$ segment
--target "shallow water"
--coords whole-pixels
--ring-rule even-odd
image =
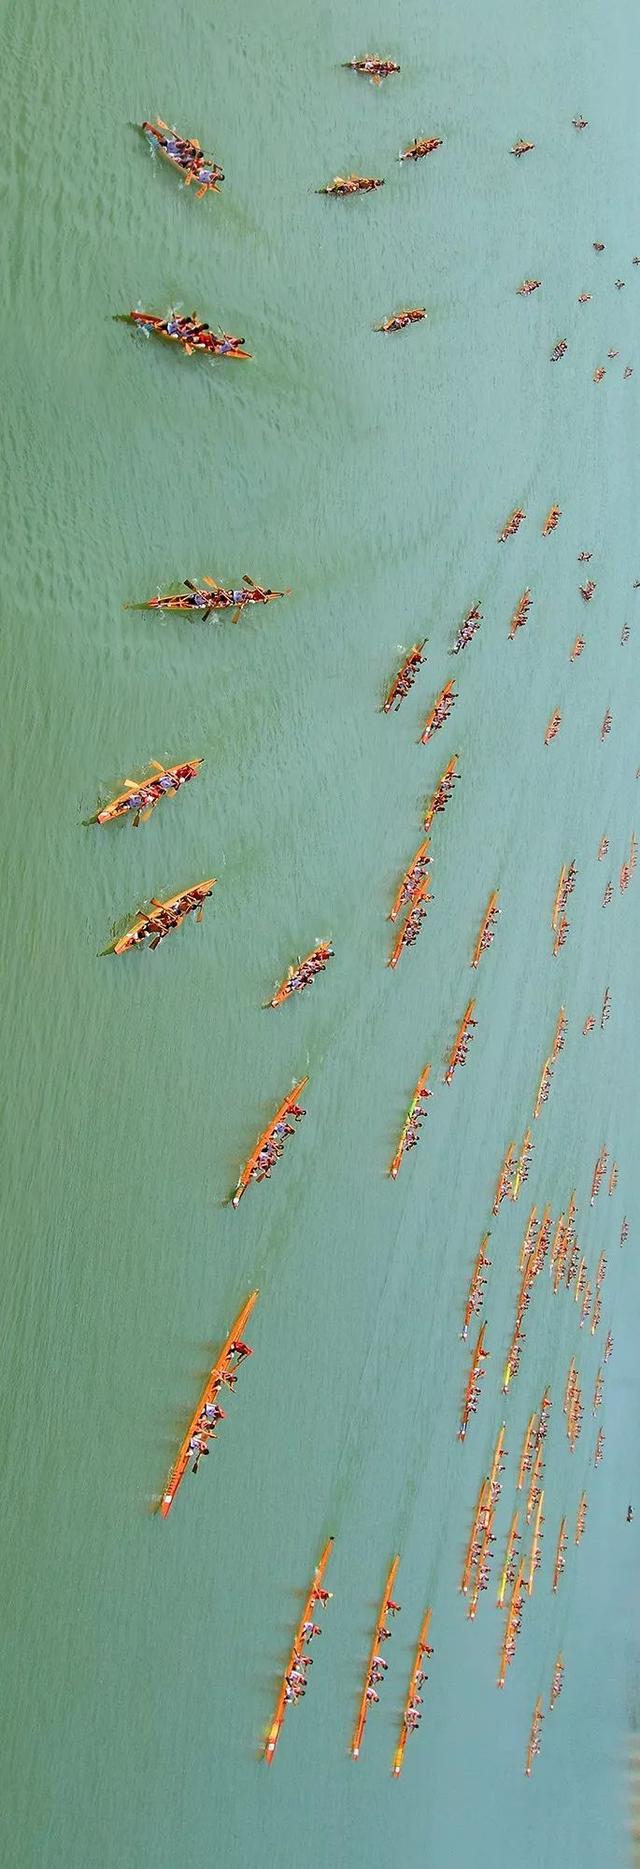
[[[616,882],[637,818],[637,352],[635,10],[588,0],[564,8],[451,5],[440,17],[390,0],[303,13],[288,0],[193,16],[162,4],[88,12],[64,0],[4,14],[6,232],[3,274],[4,718],[7,736],[3,1036],[9,1091],[4,1109],[3,1616],[4,1859],[16,1869],[194,1869],[220,1853],[236,1865],[446,1863],[593,1866],[624,1859],[624,1733],[634,1534],[623,1520],[637,1462],[637,882],[622,896]],[[510,1454],[496,1528],[502,1553],[524,1425],[551,1383],[543,1566],[504,1695],[494,1689],[502,1627],[491,1590],[468,1627],[457,1586],[473,1505],[504,1414]],[[591,1276],[602,1246],[610,1257],[599,1337],[580,1331],[572,1298],[535,1291],[522,1367],[505,1404],[499,1390],[517,1288],[517,1255],[531,1201],[560,1211],[573,1187]],[[525,1192],[492,1223],[488,1378],[464,1448],[455,1434],[469,1357],[458,1339],[468,1280],[508,1141],[524,1133],[561,1002],[570,1021]],[[253,1347],[212,1459],[162,1523],[151,1510],[215,1349],[254,1284]],[[288,1718],[272,1773],[258,1761],[298,1606],[327,1533],[335,1533],[331,1603],[306,1705]],[[124,604],[203,571],[235,584],[244,571],[295,594],[232,628],[124,611]],[[390,973],[388,903],[420,837],[421,809],[454,751],[462,778],[433,835],[433,904],[419,943]],[[137,302],[158,310],[177,300],[244,336],[256,360],[243,371],[175,355],[112,320]],[[83,821],[132,769],[202,753],[203,776],[141,828],[84,829]],[[191,923],[155,954],[98,960],[116,921],[209,873],[219,879],[202,928]],[[223,1203],[258,1132],[294,1078],[308,1071],[307,1118],[269,1187],[250,1188],[237,1215]],[[221,196],[197,203],[131,126],[156,111],[202,139],[227,170]],[[357,1769],[347,1755],[376,1602],[395,1549],[402,1614]],[[417,1630],[429,1601],[435,1650],[422,1724],[397,1787],[389,1771]],[[273,1015],[261,1010],[292,956],[331,933],[337,957],[312,991]],[[430,1059],[434,1091],[420,1145],[392,1184],[385,1175],[419,1069]],[[532,1710],[563,1647],[567,1680],[529,1784],[522,1770]],[[550,1590],[557,1525],[588,1488],[588,1530],[555,1599]],[[376,711],[404,649],[426,634],[429,660],[398,716]],[[549,916],[560,865],[574,857],[579,871],[566,950],[553,960]],[[400,58],[403,72],[378,92],[338,66],[367,42]],[[605,1388],[606,1459],[593,1474],[592,1385],[609,1325],[617,1341]],[[352,167],[386,175],[384,192],[348,203],[319,200],[313,190]],[[442,1061],[473,989],[479,1017],[466,1071],[442,1086]],[[586,1425],[571,1457],[560,1408],[571,1354],[583,1374]],[[453,669],[460,695],[448,725],[427,748],[418,743],[426,712]],[[588,1207],[593,1164],[603,1140],[621,1165],[617,1194]],[[504,913],[477,977],[467,964],[492,887]],[[371,325],[407,302],[428,305],[427,323],[384,340]],[[447,654],[463,613],[481,596],[485,622],[455,664]],[[393,160],[412,135],[439,133],[444,149],[416,168]],[[509,643],[508,620],[525,584],[535,597],[528,628]],[[581,1034],[609,983],[613,1012],[605,1033]],[[529,513],[517,538],[498,548],[496,534],[516,503]],[[577,595],[584,547],[599,588],[588,611]],[[506,154],[520,133],[538,145],[520,164]],[[597,388],[591,374],[611,345],[621,352]],[[564,725],[548,751],[542,735],[556,704]],[[564,516],[547,541],[540,525],[555,499]],[[532,272],[544,287],[528,302],[514,288]],[[556,369],[547,360],[560,335],[570,349]],[[568,649],[581,628],[588,646],[574,665]]]

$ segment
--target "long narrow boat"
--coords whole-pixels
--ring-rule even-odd
[[[447,1059],[447,1067],[443,1080],[447,1084],[451,1084],[456,1068],[465,1062],[468,1048],[472,1032],[477,1023],[473,1016],[476,1002],[473,998],[469,1000],[459,1024],[454,1041]]]
[[[519,1272],[523,1273],[529,1257],[533,1249],[538,1223],[538,1211],[535,1204],[530,1211],[520,1251],[519,1262]]]
[[[219,192],[219,184],[225,179],[223,170],[213,159],[205,156],[197,139],[180,137],[176,130],[157,118],[156,122],[144,121],[140,127],[153,149],[182,174],[186,187],[193,181],[197,181],[196,199],[202,198],[208,191]]]
[[[448,763],[434,792],[425,813],[424,824],[425,831],[429,831],[435,816],[444,811],[453,794],[454,786],[460,775],[457,769],[457,762],[458,756],[454,755]]]
[[[273,996],[266,1004],[267,1008],[277,1008],[294,993],[304,990],[320,972],[324,971],[330,959],[334,957],[334,950],[330,941],[323,941],[316,946],[305,958],[290,966],[286,975]]]
[[[476,1574],[467,1612],[468,1619],[475,1620],[481,1592],[488,1588],[491,1551],[494,1535],[493,1530],[495,1519],[495,1507],[490,1503],[487,1513],[486,1521],[481,1538],[475,1566]]]
[[[534,1513],[538,1507],[542,1489],[540,1483],[542,1478],[544,1463],[544,1450],[542,1446],[537,1444],[530,1472],[526,1511],[526,1523],[530,1523]]]
[[[601,1320],[602,1304],[601,1292],[597,1291],[595,1299],[591,1324],[591,1334],[594,1335],[599,1326]]]
[[[562,720],[562,714],[560,708],[555,708],[549,720],[544,737],[544,742],[545,746],[549,746],[558,734]]]
[[[393,1756],[392,1775],[398,1777],[402,1769],[407,1741],[411,1731],[416,1729],[417,1719],[411,1717],[412,1713],[417,1713],[415,1702],[422,1670],[422,1660],[433,1652],[429,1646],[428,1639],[432,1614],[432,1610],[428,1607],[423,1618],[403,1710],[401,1731],[399,1740]]]
[[[296,1115],[298,1107],[298,1100],[309,1080],[305,1075],[287,1095],[266,1127],[259,1137],[255,1147],[242,1170],[230,1204],[236,1209],[249,1183],[255,1176],[262,1150],[271,1142],[279,1126],[285,1123],[290,1113]]]
[[[562,1652],[557,1655],[555,1664],[550,1693],[549,1708],[552,1711],[564,1685],[564,1662]]]
[[[505,1452],[506,1422],[503,1421],[498,1432],[489,1477],[491,1503],[493,1507],[497,1506],[501,1491],[501,1481],[500,1476],[504,1466]]]
[[[314,1608],[323,1600],[318,1595],[335,1540],[331,1536],[327,1541],[315,1570],[312,1583],[305,1602],[296,1630],[291,1650],[283,1676],[274,1714],[267,1737],[264,1754],[267,1764],[272,1764],[282,1728],[288,1702],[288,1677],[298,1662],[304,1647],[305,1638],[304,1634],[305,1626],[313,1617]]]
[[[427,1088],[431,1065],[427,1064],[422,1070],[415,1088],[404,1123],[398,1145],[389,1169],[390,1176],[395,1179],[398,1175],[403,1157],[407,1149],[414,1146],[418,1139],[420,1123],[426,1111],[426,1101],[432,1094]]]
[[[520,158],[530,151],[534,150],[536,146],[534,142],[519,138],[510,149],[510,153],[516,157]]]
[[[232,611],[231,620],[235,625],[245,608],[254,605],[263,605],[292,594],[290,589],[279,591],[259,586],[248,574],[244,574],[241,588],[226,588],[213,578],[204,577],[200,586],[189,580],[184,580],[184,587],[179,591],[158,595],[141,603],[125,604],[125,609],[142,610],[158,609],[173,612],[185,612],[206,621],[210,614],[219,611]]]
[[[442,146],[443,141],[441,137],[433,136],[428,138],[416,139],[401,152],[399,156],[400,161],[410,160],[415,162],[434,152]]]
[[[164,900],[151,898],[151,911],[140,910],[126,933],[113,942],[104,952],[120,955],[142,945],[149,939],[150,948],[154,950],[165,936],[180,926],[190,914],[195,913],[197,920],[201,920],[205,900],[212,894],[216,879],[209,878]]]
[[[460,1585],[460,1593],[467,1595],[473,1571],[477,1564],[479,1549],[483,1539],[487,1521],[491,1513],[490,1482],[487,1475],[482,1482],[479,1492],[465,1556]]]
[[[579,658],[583,651],[585,646],[585,639],[582,635],[578,635],[575,639],[570,652],[570,660],[574,661]]]
[[[606,1338],[604,1347],[603,1358],[605,1365],[610,1359],[614,1345],[614,1340],[612,1332],[609,1331]]]
[[[166,796],[175,796],[184,784],[197,776],[203,763],[203,756],[166,768],[153,759],[150,763],[153,769],[153,775],[143,781],[125,780],[125,789],[105,806],[100,808],[87,822],[91,824],[107,824],[131,812],[135,814],[133,818],[134,828],[147,821],[156,805]]]
[[[499,907],[499,890],[494,890],[490,896],[483,917],[471,960],[471,966],[477,970],[482,955],[491,945],[495,936],[497,921],[501,911]]]
[[[568,870],[567,866],[563,864],[559,878],[553,905],[551,920],[551,927],[554,932],[557,928],[559,919],[563,911],[566,900],[566,886],[568,874]]]
[[[567,1376],[563,1404],[563,1411],[567,1414],[569,1410],[570,1402],[576,1386],[577,1372],[576,1358],[572,1358]]]
[[[483,1364],[490,1353],[484,1348],[487,1325],[485,1320],[481,1326],[475,1348],[473,1352],[469,1373],[465,1389],[458,1439],[464,1441],[471,1414],[475,1408],[479,1391],[479,1384],[484,1372]]]
[[[482,1304],[485,1284],[484,1269],[489,1267],[491,1263],[486,1254],[486,1247],[491,1236],[488,1231],[483,1237],[475,1260],[470,1282],[463,1322],[463,1327],[460,1334],[461,1340],[466,1341],[472,1316],[478,1314]]]
[[[567,1026],[567,1016],[564,1007],[561,1007],[558,1015],[550,1057],[553,1065],[564,1046]]]
[[[517,1163],[514,1168],[514,1172],[510,1192],[510,1197],[513,1203],[518,1199],[522,1187],[528,1178],[529,1166],[534,1147],[532,1132],[528,1127],[523,1138]]]
[[[392,922],[396,921],[401,911],[412,901],[418,887],[425,879],[429,865],[430,838],[426,837],[421,843],[406,870],[399,885],[389,916]]]
[[[466,614],[458,630],[450,654],[458,654],[468,646],[483,621],[483,615],[479,599]]]
[[[415,323],[423,321],[427,318],[427,311],[425,307],[413,307],[404,309],[399,312],[389,316],[374,328],[377,332],[389,333],[401,330]]]
[[[517,1489],[522,1490],[525,1474],[529,1473],[533,1456],[537,1443],[538,1418],[535,1410],[530,1417],[525,1431],[517,1479]]]
[[[575,1537],[575,1544],[579,1545],[582,1539],[585,1529],[587,1509],[587,1494],[583,1493],[580,1500],[577,1513]]]
[[[543,537],[548,536],[556,527],[562,514],[559,506],[555,503],[549,510],[543,525],[542,532]]]
[[[595,1280],[595,1287],[599,1290],[603,1283],[606,1275],[607,1267],[607,1258],[604,1250],[600,1253],[596,1269]],[[612,1191],[610,1186],[610,1192]]]
[[[515,1549],[518,1539],[519,1512],[517,1508],[513,1515],[506,1544],[504,1564],[502,1569],[496,1601],[497,1608],[503,1608],[507,1588],[514,1579],[513,1570]]]
[[[232,1346],[241,1340],[259,1294],[257,1289],[251,1292],[231,1328],[208,1376],[195,1410],[185,1433],[162,1495],[159,1508],[161,1516],[167,1517],[190,1462],[192,1439],[200,1424],[206,1420],[204,1413],[207,1404],[214,1402],[228,1372],[234,1368],[234,1354]]]
[[[542,1724],[544,1718],[542,1697],[540,1695],[536,1702],[533,1715],[525,1763],[525,1775],[530,1776],[534,1760],[540,1749]]]
[[[526,518],[526,513],[524,509],[514,509],[505,524],[502,530],[498,536],[498,542],[504,542],[518,531],[521,524]]]
[[[598,1195],[607,1171],[608,1161],[608,1150],[603,1146],[597,1159],[594,1170],[590,1200],[590,1205],[593,1206]]]
[[[601,1405],[602,1401],[604,1385],[604,1372],[601,1365],[597,1372],[594,1385],[593,1401],[592,1406],[592,1413],[594,1417]]]
[[[539,279],[531,278],[525,278],[516,290],[519,296],[530,296],[538,289],[540,289],[542,283]]]
[[[550,1093],[552,1078],[552,1058],[547,1058],[544,1063],[533,1109],[534,1120],[538,1119]]]
[[[455,704],[457,697],[454,680],[450,680],[444,685],[427,717],[421,737],[421,743],[425,745],[446,722]]]
[[[395,706],[396,712],[413,685],[420,667],[426,659],[423,653],[428,639],[424,639],[412,647],[394,678],[388,690],[383,705],[383,710],[386,714]]]
[[[400,65],[395,61],[378,56],[368,54],[361,57],[356,57],[344,63],[343,68],[352,70],[361,75],[368,77],[377,88],[387,76],[399,73]]]
[[[519,1564],[506,1617],[504,1638],[502,1646],[497,1684],[499,1688],[504,1688],[507,1670],[514,1658],[525,1590],[524,1573],[526,1560],[522,1557]]]
[[[600,1019],[600,1025],[602,1031],[610,1016],[611,1004],[611,995],[610,990],[607,985],[603,997]]]
[[[536,1440],[536,1447],[544,1442],[547,1437],[552,1406],[550,1387],[547,1385],[543,1393],[538,1414],[538,1424]]]
[[[624,1216],[621,1224],[620,1239],[620,1246],[622,1247],[627,1241],[629,1234],[629,1227],[628,1218]]]
[[[515,1143],[511,1142],[508,1147],[499,1174],[492,1209],[493,1216],[497,1216],[501,1204],[511,1193],[515,1162]]]
[[[426,875],[416,889],[411,899],[408,913],[396,939],[387,963],[394,970],[405,947],[413,945],[420,930],[421,925],[426,916],[428,904],[434,899],[429,891],[429,879]]]
[[[526,587],[520,597],[512,615],[509,630],[509,640],[513,639],[518,631],[524,627],[528,619],[532,604],[532,598],[530,588]]]
[[[360,1754],[370,1703],[367,1692],[372,1685],[373,1663],[379,1658],[380,1644],[380,1631],[386,1629],[390,1612],[389,1606],[400,1560],[399,1555],[395,1555],[387,1576],[368,1659],[362,1694],[350,1748],[353,1759],[357,1759]]]
[[[594,1467],[597,1468],[601,1462],[604,1453],[605,1435],[604,1429],[600,1427],[597,1437],[594,1453]]]
[[[566,1515],[561,1518],[555,1556],[552,1586],[552,1593],[557,1594],[561,1577],[565,1568],[566,1552],[568,1540]]]
[[[317,190],[317,194],[343,198],[375,191],[384,185],[384,178],[362,177],[354,174],[345,177],[337,176],[328,184]]]
[[[179,346],[189,357],[194,351],[214,357],[221,357],[231,360],[251,360],[251,354],[243,348],[244,339],[222,331],[214,332],[205,324],[199,322],[194,314],[186,318],[174,309],[164,316],[134,309],[124,316],[124,322],[132,323],[148,335],[152,335]]]
[[[538,1503],[535,1517],[528,1571],[527,1587],[529,1596],[532,1597],[535,1578],[535,1574],[540,1562],[540,1551],[542,1535],[544,1495],[544,1489],[542,1489]]]

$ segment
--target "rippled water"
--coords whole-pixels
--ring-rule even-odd
[[[90,12],[64,0],[54,9],[8,7],[1,32],[6,114],[3,373],[5,825],[4,993],[3,1613],[4,1859],[16,1869],[175,1869],[207,1863],[346,1865],[556,1863],[588,1869],[623,1856],[624,1659],[633,1547],[624,1519],[637,1443],[637,884],[601,911],[637,824],[638,310],[634,9],[587,3],[427,11],[394,3],[302,10],[287,0],[198,13],[147,4]],[[472,1507],[505,1411],[510,1455],[496,1529],[502,1551],[524,1424],[551,1383],[544,1562],[506,1692],[494,1690],[502,1625],[490,1592],[469,1628],[457,1589]],[[588,1267],[608,1250],[602,1326],[617,1337],[605,1393],[606,1461],[594,1475],[590,1396],[603,1342],[581,1333],[573,1300],[536,1292],[521,1371],[506,1404],[499,1393],[529,1198],[559,1211],[575,1184]],[[458,1337],[467,1284],[507,1141],[524,1132],[561,1002],[570,1022],[524,1197],[493,1223],[486,1391],[463,1448],[455,1435],[468,1358]],[[213,1458],[164,1524],[151,1510],[216,1346],[254,1284],[253,1347]],[[289,1717],[272,1774],[258,1760],[302,1592],[327,1533],[335,1532],[331,1604],[306,1706]],[[433,905],[419,944],[389,973],[388,902],[420,836],[421,808],[454,751],[463,777],[433,836]],[[231,628],[125,611],[124,604],[203,571],[235,584],[244,571],[295,594]],[[256,361],[244,370],[177,356],[112,320],[137,302],[161,310],[175,300],[244,335]],[[202,753],[203,776],[143,828],[84,829],[83,821],[132,769]],[[156,954],[98,960],[116,921],[209,873],[219,879],[202,928],[190,924]],[[307,1118],[269,1187],[250,1189],[237,1215],[223,1204],[258,1131],[294,1078],[308,1071]],[[401,1604],[386,1684],[356,1769],[347,1754],[377,1597],[395,1549]],[[197,203],[132,127],[157,111],[212,149],[227,171],[221,196]],[[504,908],[496,941],[477,977],[478,1025],[466,1070],[444,1089],[441,1064],[471,988],[469,957],[491,888]],[[417,1630],[431,1602],[435,1653],[422,1726],[397,1787],[389,1771]],[[311,992],[274,1015],[260,1009],[292,957],[331,933],[337,958]],[[420,1147],[392,1184],[385,1173],[419,1069],[430,1059],[434,1090]],[[529,1785],[521,1772],[532,1710],[563,1647],[567,1681]],[[589,1529],[555,1600],[550,1589],[557,1524],[588,1487]],[[549,914],[560,864],[574,857],[580,871],[567,950],[552,959]],[[426,634],[429,661],[398,716],[376,711],[404,649]],[[379,92],[338,67],[366,42],[401,59],[402,74]],[[588,1406],[577,1454],[568,1454],[560,1399],[576,1351]],[[384,192],[343,204],[312,192],[349,168],[385,174]],[[460,693],[451,721],[430,747],[418,744],[425,713],[453,668]],[[621,1164],[618,1193],[588,1208],[593,1163],[603,1140]],[[373,323],[410,302],[428,304],[429,321],[393,339],[373,335]],[[463,612],[480,596],[486,621],[467,654],[447,655]],[[412,135],[439,133],[444,148],[415,169],[393,159]],[[535,597],[528,628],[508,643],[508,620],[525,584]],[[609,982],[614,1009],[605,1034],[581,1035]],[[498,549],[495,535],[515,503],[529,512],[517,539]],[[583,547],[599,589],[588,612],[577,595]],[[538,144],[521,164],[506,153],[520,133]],[[597,388],[591,374],[611,345],[621,353]],[[551,539],[539,535],[553,500],[564,514]],[[553,706],[565,716],[557,742],[543,748]],[[529,302],[514,289],[531,272],[544,284]],[[588,647],[573,666],[567,651],[583,626]],[[560,335],[570,348],[557,370],[547,360]]]

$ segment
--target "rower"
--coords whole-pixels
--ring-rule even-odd
[[[390,1598],[388,1598],[385,1607],[387,1612],[395,1616],[396,1614],[400,1612],[401,1606],[396,1603]]]
[[[229,1354],[235,1354],[239,1361],[253,1353],[251,1347],[241,1340],[234,1340],[229,1347]]]
[[[301,1630],[301,1635],[304,1641],[308,1642],[315,1636],[322,1634],[322,1629],[311,1620],[308,1620],[303,1623]]]

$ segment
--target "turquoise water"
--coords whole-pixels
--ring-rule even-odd
[[[601,5],[462,8],[328,6],[320,16],[281,0],[195,15],[146,4],[90,14],[65,0],[55,9],[6,10],[3,39],[7,118],[3,376],[5,813],[12,837],[5,869],[3,1048],[9,1088],[4,1108],[3,1503],[3,1855],[17,1869],[196,1869],[207,1862],[382,1869],[393,1862],[597,1866],[622,1859],[634,1538],[623,1520],[637,1470],[637,882],[621,897],[616,878],[637,821],[637,297],[635,11]],[[551,1383],[543,1564],[504,1695],[494,1689],[502,1627],[491,1590],[468,1626],[457,1587],[473,1504],[504,1414],[510,1454],[496,1528],[502,1553],[524,1425]],[[573,1186],[591,1276],[602,1246],[609,1258],[600,1335],[580,1333],[573,1299],[536,1289],[521,1370],[506,1403],[499,1393],[529,1202],[561,1209]],[[469,1357],[458,1338],[467,1285],[507,1142],[524,1133],[561,1002],[570,1021],[523,1197],[492,1223],[487,1380],[464,1448],[455,1434]],[[254,1284],[253,1346],[213,1457],[164,1523],[151,1511],[216,1347]],[[327,1533],[333,1532],[332,1599],[305,1706],[289,1716],[272,1773],[259,1758],[302,1594]],[[236,584],[244,570],[295,595],[231,629],[124,611],[124,604],[203,571]],[[433,905],[417,946],[389,973],[387,907],[420,835],[422,806],[454,751],[462,778],[433,835]],[[256,361],[241,371],[181,358],[112,321],[136,302],[160,310],[176,299],[245,336]],[[83,821],[133,767],[200,754],[204,774],[144,828],[83,829]],[[156,954],[97,960],[115,921],[209,873],[219,879],[202,928],[190,924]],[[308,1071],[307,1117],[269,1186],[249,1190],[237,1215],[223,1203],[258,1132],[294,1078]],[[227,170],[222,195],[197,203],[130,126],[157,112],[200,138]],[[376,1604],[393,1551],[402,1554],[389,1673],[356,1767],[347,1754]],[[389,1773],[418,1625],[429,1601],[435,1650],[422,1723],[397,1786]],[[313,990],[275,1014],[260,1009],[292,957],[330,933],[337,956]],[[393,1185],[385,1174],[419,1070],[430,1059],[434,1091],[420,1144]],[[529,1784],[522,1770],[533,1704],[563,1647],[567,1680]],[[557,1524],[588,1489],[589,1525],[555,1599],[550,1588]],[[426,634],[429,660],[397,717],[376,711],[404,649]],[[466,1071],[443,1087],[442,1062],[475,980],[479,1017]],[[561,862],[579,867],[567,948],[553,960],[549,915]],[[617,1339],[605,1387],[606,1458],[593,1474],[592,1384],[609,1326]],[[384,191],[354,203],[319,200],[313,190],[349,168],[386,175]],[[379,92],[338,67],[367,46],[399,57],[403,72]],[[560,1405],[572,1353],[584,1379],[586,1425],[570,1456]],[[425,713],[453,670],[460,700],[432,746],[418,744]],[[491,888],[503,909],[496,942],[475,977],[467,964]],[[620,1165],[618,1192],[588,1207],[593,1165],[603,1140]],[[370,327],[403,303],[426,303],[428,322],[387,341]],[[468,652],[447,657],[462,614],[481,596],[485,620]],[[444,148],[416,168],[393,160],[412,135],[439,133]],[[528,627],[510,644],[507,623],[525,584],[535,598]],[[604,1033],[581,1034],[609,983],[613,1013]],[[496,534],[516,503],[529,515],[517,538],[498,548]],[[583,609],[579,550],[590,549],[597,594]],[[518,134],[538,145],[520,164],[506,154]],[[556,704],[564,725],[548,751],[542,735]],[[598,387],[591,376],[610,346],[621,352]],[[564,516],[547,541],[540,525],[556,499]],[[514,290],[531,273],[544,283],[529,302]],[[553,370],[548,353],[562,335],[570,350]],[[574,665],[568,649],[581,628],[588,644]]]

